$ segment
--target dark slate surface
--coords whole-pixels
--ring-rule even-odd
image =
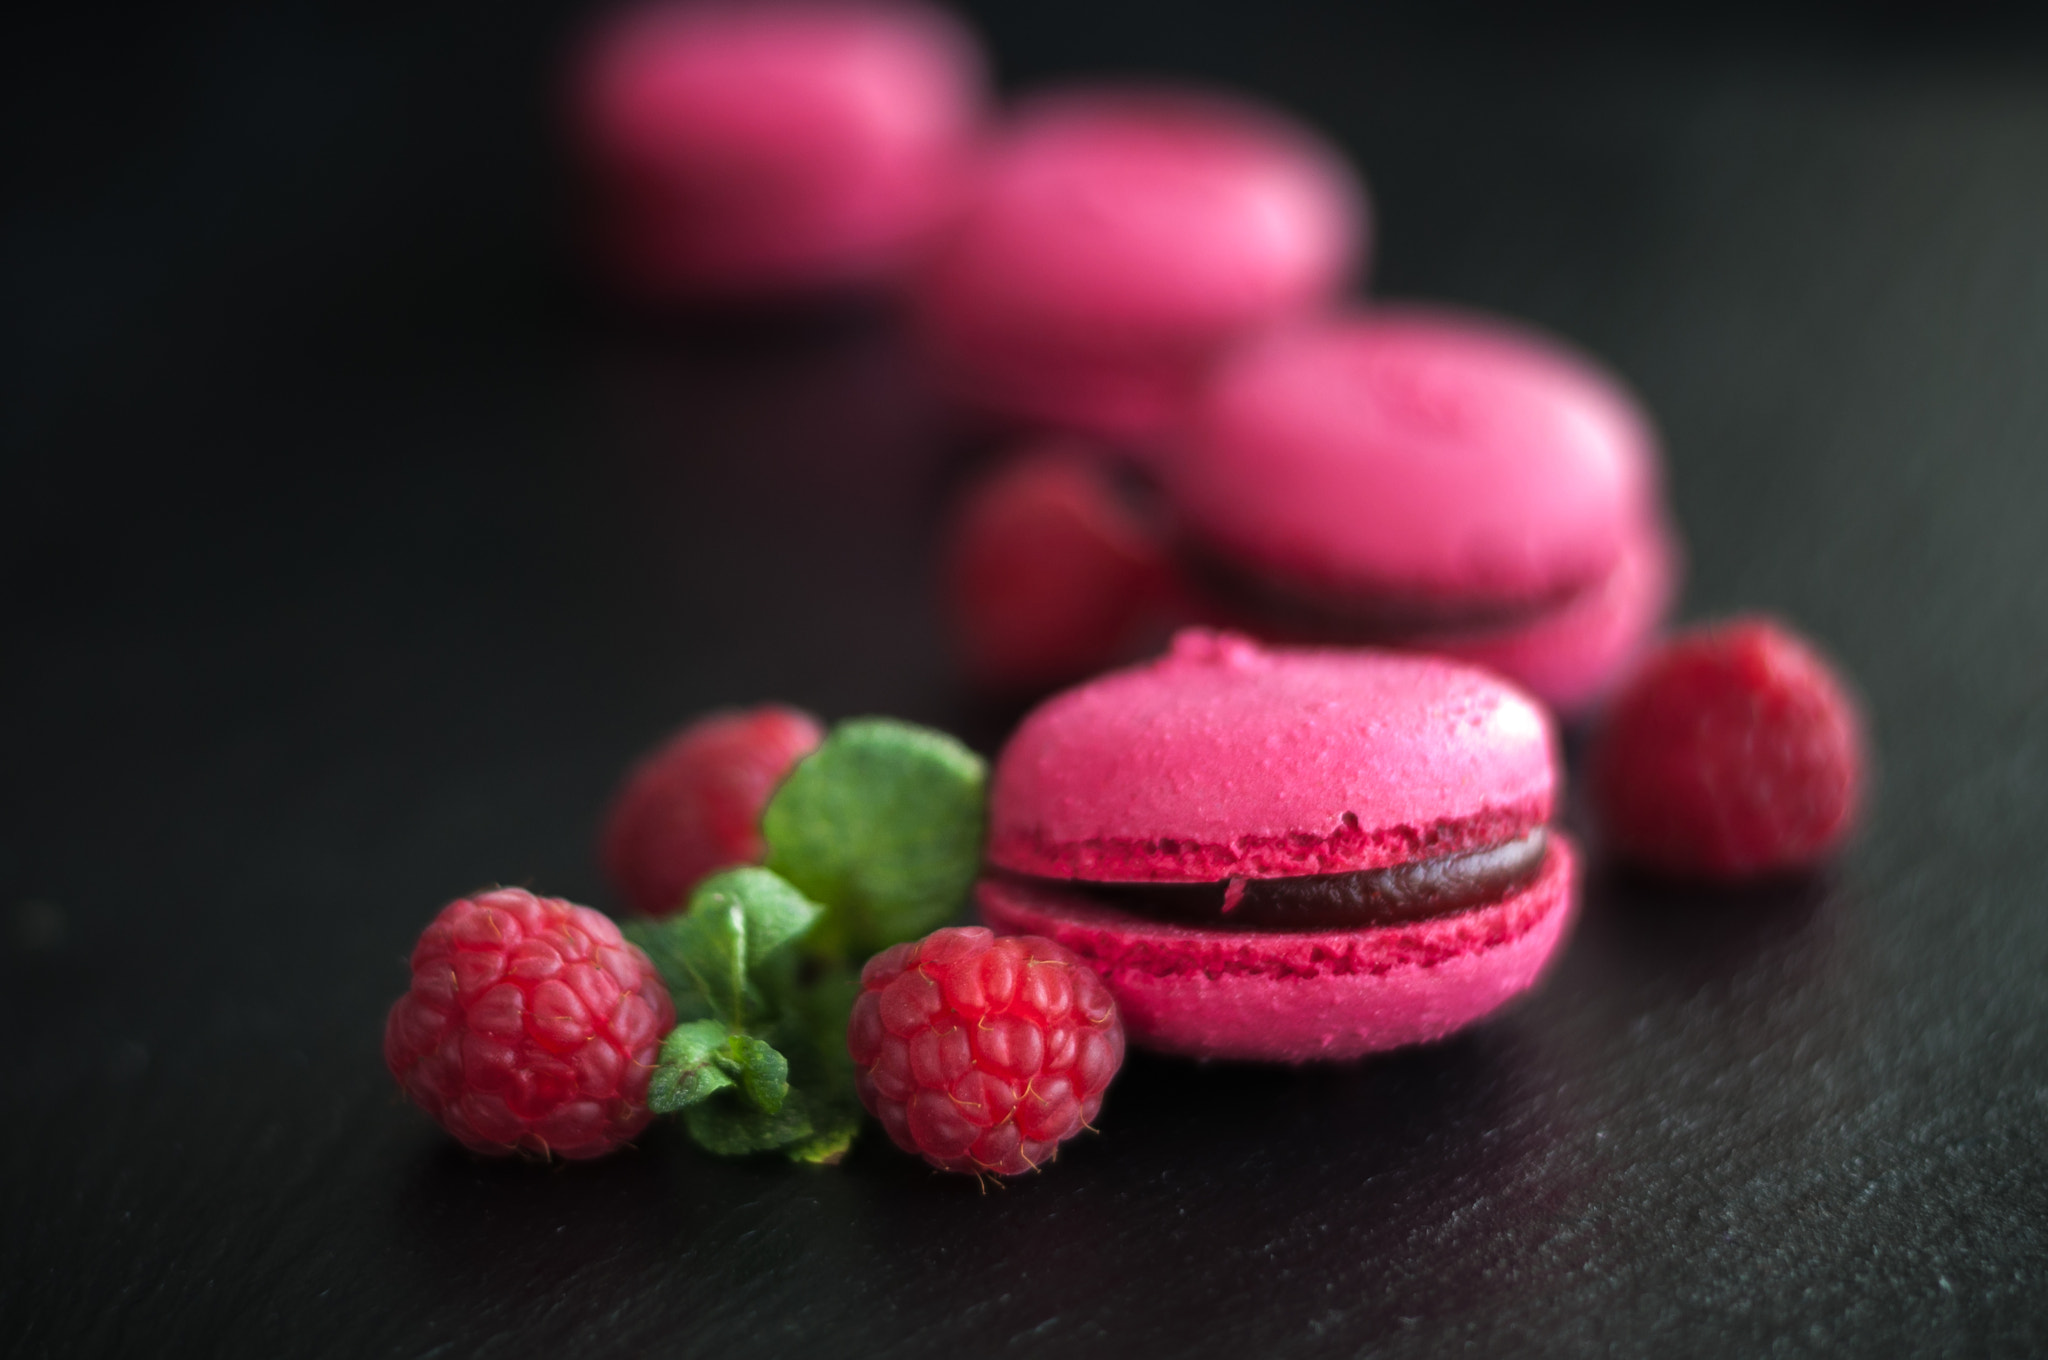
[[[0,1348],[12,1355],[879,1355],[2026,1354],[2048,1349],[2048,909],[2048,533],[2048,68],[2035,34],[1757,14],[1649,29],[1537,24],[1515,7],[1345,11],[988,1],[1007,79],[1140,67],[1230,79],[1286,99],[1332,127],[1370,170],[1383,212],[1382,286],[1520,313],[1584,342],[1637,382],[1668,430],[1676,511],[1692,543],[1688,614],[1783,610],[1836,651],[1871,699],[1883,780],[1865,839],[1825,882],[1693,898],[1596,873],[1576,940],[1539,997],[1444,1047],[1301,1075],[1133,1060],[1092,1139],[1000,1194],[931,1176],[872,1135],[841,1170],[713,1163],[665,1133],[607,1164],[553,1169],[472,1161],[395,1099],[376,1045],[413,934],[444,899],[496,879],[609,904],[590,850],[602,800],[626,760],[677,720],[714,702],[781,696],[833,714],[886,710],[998,739],[950,679],[927,596],[931,524],[961,454],[884,324],[863,318],[651,329],[592,306],[568,251],[545,96],[563,16],[485,7],[226,5],[132,18],[18,12],[0,46],[8,167],[0,242],[3,659],[0,668]]]

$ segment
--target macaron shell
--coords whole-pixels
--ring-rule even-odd
[[[1599,585],[1518,627],[1485,633],[1430,639],[1429,649],[1493,669],[1517,681],[1559,713],[1569,716],[1581,715],[1607,695],[1654,634],[1672,602],[1679,573],[1679,551],[1673,538],[1660,524],[1650,524],[1631,537],[1617,565]]]
[[[1094,905],[1064,888],[985,878],[976,891],[982,919],[1000,934],[1033,934],[1061,943],[1096,970],[1115,996],[1130,1041],[1158,1051],[1200,1058],[1292,1063],[1340,1060],[1444,1037],[1489,1015],[1533,986],[1558,950],[1576,910],[1574,849],[1553,830],[1544,869],[1535,884],[1500,903],[1432,921],[1350,932],[1228,932],[1156,922]]]
[[[1236,354],[1207,384],[1165,468],[1172,504],[1193,544],[1294,585],[1423,601],[1538,601],[1595,582],[1611,572],[1631,533],[1654,512],[1658,458],[1648,425],[1619,383],[1562,345],[1498,321],[1444,311],[1385,307],[1302,326]]]
[[[992,329],[1031,333],[1065,330],[1069,344],[1098,346],[1235,327],[1324,294],[1350,272],[1360,248],[1362,196],[1338,157],[1304,129],[1262,109],[1213,96],[1174,90],[1079,90],[1042,97],[1020,110],[1008,138],[992,151],[966,218],[941,248],[953,305],[972,304],[976,319]]]
[[[1076,89],[1027,102],[985,161],[963,216],[936,246],[917,283],[916,312],[928,351],[965,395],[1016,414],[1116,434],[1135,433],[1169,419],[1223,345],[1324,302],[1359,268],[1366,231],[1365,193],[1339,155],[1303,128],[1259,107],[1192,91],[1141,89]]]
[[[1508,839],[1549,820],[1557,773],[1550,719],[1531,698],[1488,672],[1449,660],[1358,649],[1264,649],[1244,638],[1197,629],[1181,632],[1167,656],[1056,695],[1026,717],[999,757],[992,782],[989,861],[998,867],[1040,877],[1125,881],[1214,881],[1233,876],[1276,877],[1369,869]]]
[[[628,10],[591,47],[579,89],[584,136],[611,197],[609,231],[621,264],[648,282],[711,295],[859,282],[900,268],[956,204],[978,140],[983,102],[980,59],[969,34],[944,12],[902,0],[785,0],[757,5],[686,0]]]
[[[1465,631],[1432,631],[1386,643],[1397,648],[1451,657],[1493,670],[1511,679],[1562,715],[1575,716],[1592,707],[1613,688],[1663,620],[1677,588],[1680,552],[1674,537],[1659,520],[1642,525],[1629,538],[1616,565],[1602,580],[1514,623]],[[1270,626],[1237,610],[1224,609],[1209,601],[1196,610],[1212,625],[1238,629],[1278,642],[1303,645],[1330,640],[1308,627]]]

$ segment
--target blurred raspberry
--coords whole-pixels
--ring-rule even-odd
[[[895,945],[867,962],[847,1033],[861,1099],[898,1145],[945,1171],[1012,1175],[1036,1168],[1055,1157],[1058,1144],[1093,1119],[1124,1054],[1124,1033],[1112,999],[1096,975],[1060,945],[1033,936],[997,937],[984,927],[942,928],[918,942]]]
[[[957,509],[946,549],[945,584],[952,629],[969,675],[979,686],[1003,692],[1028,693],[1084,677],[1120,660],[1143,643],[1145,627],[1171,599],[1173,572],[1160,537],[1120,496],[1109,471],[1102,463],[1069,446],[1053,445],[1030,452],[972,488]]]
[[[1827,855],[1846,839],[1857,813],[1865,774],[1861,718],[1851,693],[1814,649],[1783,626],[1767,619],[1744,619],[1675,636],[1651,655],[1614,700],[1592,752],[1592,790],[1617,851],[1647,867],[1671,873],[1730,879],[1805,867]]]
[[[766,803],[791,768],[821,742],[823,734],[817,721],[800,710],[768,703],[751,709],[714,712],[687,725],[638,764],[616,797],[603,838],[602,857],[608,875],[624,898],[639,911],[661,916],[681,910],[697,882],[717,870],[760,863],[766,852],[759,824]]]
[[[389,1011],[384,1047],[387,1064],[404,1091],[457,1139],[476,1152],[497,1155],[523,1153],[581,1159],[601,1156],[633,1138],[650,1120],[645,1094],[661,1041],[675,1023],[670,995],[644,953],[624,940],[614,923],[594,910],[512,888],[449,903],[426,929],[412,954],[412,987]]]

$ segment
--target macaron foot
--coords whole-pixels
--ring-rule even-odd
[[[1445,1037],[1494,1013],[1535,985],[1563,942],[1577,905],[1575,853],[1566,836],[1552,831],[1546,865],[1534,884],[1500,902],[1448,917],[1363,931],[1232,932],[1175,925],[1105,908],[1056,889],[989,877],[976,889],[981,918],[1000,933],[1026,933],[1054,940],[1095,969],[1116,997],[1130,1042],[1155,1051],[1198,1058],[1293,1063],[1343,1060]]]

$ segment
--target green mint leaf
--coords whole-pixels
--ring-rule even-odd
[[[805,1091],[813,1103],[814,1118],[820,1116],[820,1102],[834,1102],[858,1110],[852,1061],[845,1044],[851,1008],[861,989],[858,975],[847,966],[826,969],[801,993],[777,1031],[777,1045],[789,1059],[791,1083]]]
[[[825,908],[802,893],[786,879],[763,867],[743,867],[715,874],[701,884],[692,899],[693,904],[706,893],[729,897],[738,903],[744,913],[748,956],[757,964],[785,945],[802,937],[825,913]]]
[[[836,1165],[843,1159],[858,1134],[861,1122],[861,1109],[856,1101],[852,1106],[837,1105],[828,1113],[814,1113],[812,1132],[785,1147],[786,1154],[793,1160],[822,1165]]]
[[[844,1156],[862,1121],[845,1042],[846,1024],[859,989],[858,975],[838,958],[801,960],[791,946],[826,918],[825,910],[769,869],[747,868],[719,874],[699,885],[684,916],[631,924],[632,936],[661,967],[686,1021],[667,1035],[649,1087],[649,1106],[660,1113],[681,1112],[692,1138],[713,1154],[735,1156],[779,1150],[798,1162],[832,1163]]]
[[[789,1092],[789,1064],[778,1050],[761,1039],[745,1034],[732,1035],[718,1064],[736,1080],[747,1098],[762,1111],[772,1115],[781,1109]]]
[[[696,1106],[720,1091],[734,1087],[736,1081],[719,1059],[731,1055],[730,1041],[735,1038],[721,1021],[709,1019],[676,1026],[665,1039],[649,1082],[648,1104],[657,1113],[670,1113]]]
[[[950,920],[963,904],[978,871],[985,825],[986,766],[978,756],[946,734],[898,721],[872,718],[842,722],[784,780],[763,813],[763,833],[769,847],[767,865],[808,897],[827,905],[828,917],[810,936],[814,954],[865,956],[900,940],[915,938]]]
[[[843,1157],[861,1128],[863,1113],[855,1088],[853,1064],[846,1047],[847,1026],[852,1006],[860,991],[859,975],[847,964],[832,964],[820,969],[790,1008],[779,1034],[789,1058],[792,1084],[804,1091],[813,1127],[811,1135],[784,1149],[793,1160],[820,1164],[835,1164]]]
[[[852,1088],[853,1066],[846,1045],[851,1011],[862,990],[859,972],[849,964],[823,968],[790,1008],[793,1026],[800,1028],[808,1051],[817,1054],[826,1069],[812,1078],[843,1076],[847,1090]]]
[[[783,947],[804,935],[823,914],[823,910],[770,870],[750,867],[725,871],[707,878],[693,892],[687,914],[658,923],[649,953],[666,974],[670,968],[682,976],[682,990],[700,1000],[709,1013],[737,1030],[763,1018],[769,1008],[759,986],[771,976],[780,991],[789,968],[782,955]]]
[[[630,918],[620,922],[620,928],[625,937],[647,954],[671,994],[678,1020],[684,1023],[709,1017],[712,1013],[709,1001],[683,963],[675,934],[683,918],[677,916],[662,919]]]
[[[665,1037],[658,1058],[659,1065],[695,1068],[713,1062],[726,1048],[731,1032],[721,1023],[714,1020],[705,1020],[677,1026]]]
[[[718,1156],[742,1156],[784,1148],[803,1142],[813,1135],[807,1104],[801,1092],[792,1090],[773,1114],[730,1093],[691,1107],[684,1115],[689,1133],[698,1144]]]
[[[648,1098],[650,1109],[659,1114],[671,1113],[692,1108],[719,1092],[733,1087],[734,1080],[716,1064],[690,1069],[659,1068],[650,1080]]]
[[[707,999],[713,1015],[735,1029],[744,1026],[749,1007],[744,909],[731,897],[699,888],[688,912],[674,930],[677,952],[698,991]]]

